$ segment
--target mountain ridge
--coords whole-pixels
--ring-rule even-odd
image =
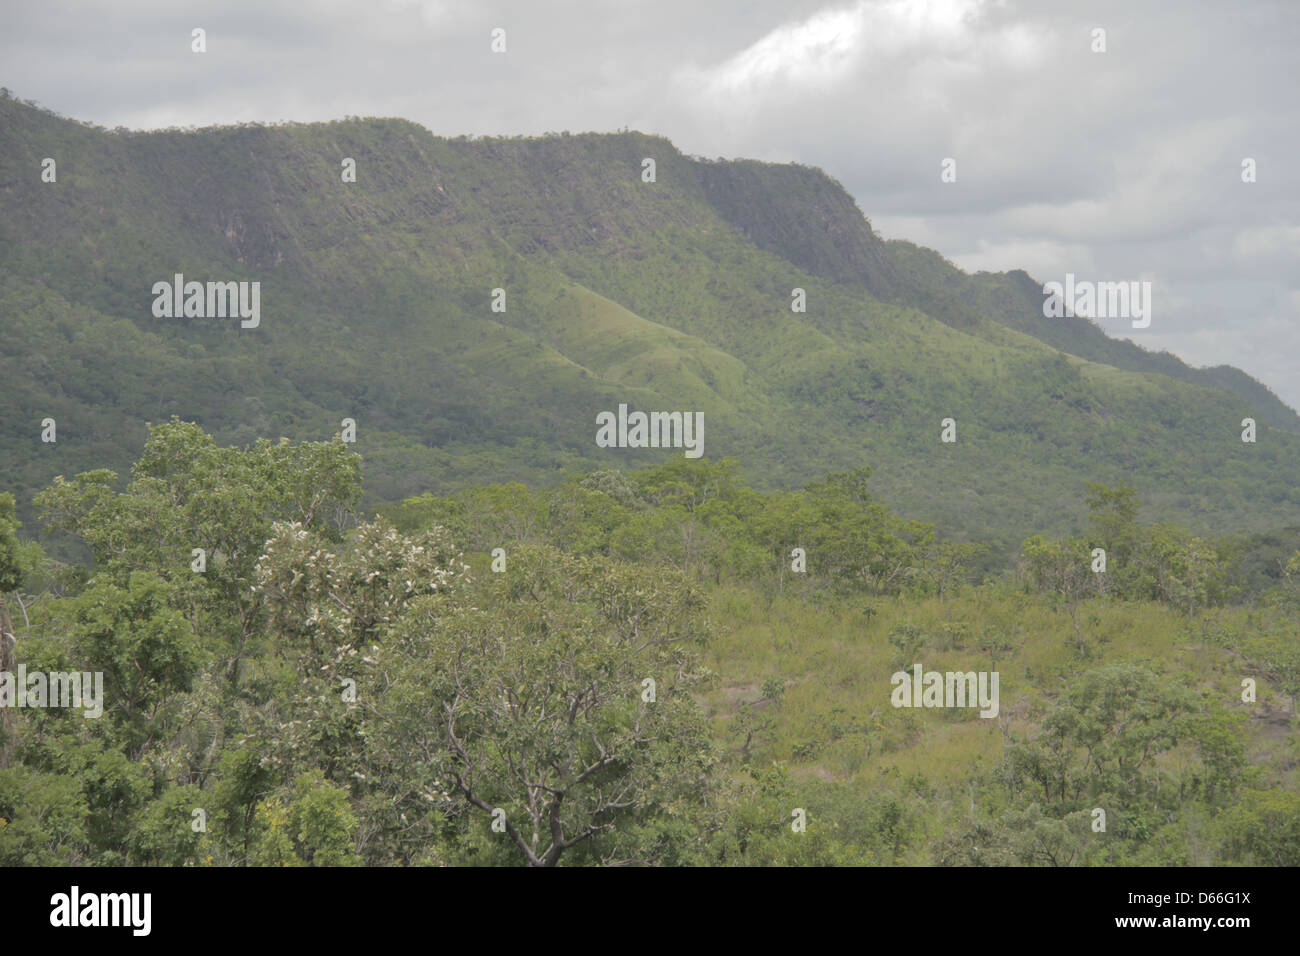
[[[1238,369],[1199,370],[1107,337],[1086,319],[1044,320],[1025,273],[963,273],[934,251],[878,237],[852,197],[828,174],[805,165],[688,158],[665,138],[636,133],[445,139],[403,119],[145,132],[106,132],[0,97],[0,300],[10,392],[0,415],[10,455],[0,479],[29,491],[84,462],[129,462],[146,420],[191,416],[228,443],[246,443],[259,436],[328,437],[343,416],[357,418],[374,502],[486,480],[552,481],[570,467],[648,462],[643,456],[594,448],[594,415],[628,397],[664,410],[695,402],[711,422],[705,456],[734,455],[768,482],[796,484],[828,471],[872,464],[875,489],[902,509],[968,535],[1078,523],[1082,480],[1137,480],[1156,515],[1191,517],[1192,526],[1265,528],[1300,520],[1300,495],[1269,487],[1271,475],[1297,477],[1300,417]],[[150,283],[180,271],[188,278],[262,281],[264,323],[252,332],[196,320],[154,320],[148,309]],[[50,405],[59,405],[61,440],[97,436],[60,459],[31,444]],[[1261,444],[1243,451],[1237,422],[1248,414],[1261,422]],[[953,415],[960,424],[959,446],[939,445],[939,421]],[[40,183],[40,159],[58,154],[58,182]],[[807,290],[808,313],[790,312],[793,287]],[[357,183],[341,183],[339,162],[356,159]],[[505,289],[507,311],[490,312],[491,289]],[[656,160],[656,183],[641,182],[642,159]],[[998,482],[1010,455],[1024,472]]]

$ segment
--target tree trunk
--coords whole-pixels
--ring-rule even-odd
[[[0,672],[15,673],[16,639],[6,602],[0,596]],[[14,707],[0,707],[0,769],[10,765],[16,744],[17,722],[13,712]]]

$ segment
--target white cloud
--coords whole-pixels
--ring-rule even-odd
[[[953,253],[951,260],[965,271],[1008,271],[1012,269],[1022,269],[1041,281],[1060,280],[1067,271],[1081,276],[1097,271],[1091,248],[1084,244],[1071,244],[1049,239],[1024,240],[1010,239],[995,242],[982,238],[977,241],[975,249]]]
[[[1242,263],[1253,267],[1262,265],[1283,270],[1295,270],[1300,261],[1300,225],[1271,224],[1244,229],[1234,237],[1231,248],[1231,256]],[[1296,272],[1290,272],[1290,278],[1296,278]]]

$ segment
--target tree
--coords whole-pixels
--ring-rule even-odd
[[[154,801],[137,817],[131,837],[133,856],[145,865],[158,865],[182,866],[193,862],[197,855],[202,834],[194,829],[192,812],[196,808],[203,808],[204,802],[201,791],[193,785],[171,787]]]
[[[1114,487],[1088,481],[1085,500],[1090,512],[1089,520],[1090,536],[1095,544],[1106,549],[1109,562],[1117,568],[1125,568],[1135,556],[1145,535],[1137,519],[1141,505],[1136,488],[1122,483]]]
[[[1086,541],[1072,537],[1050,542],[1039,535],[1024,541],[1021,554],[1020,570],[1036,590],[1059,595],[1068,611],[1076,636],[1077,649],[1081,656],[1087,651],[1078,617],[1080,603],[1087,595],[1096,593],[1098,586],[1097,573],[1091,570],[1091,554]]]
[[[444,530],[436,527],[414,536],[401,535],[383,519],[361,525],[340,548],[298,522],[276,524],[255,571],[255,593],[264,603],[267,626],[276,639],[278,657],[287,663],[296,679],[278,695],[278,708],[261,715],[260,730],[272,745],[270,758],[287,774],[319,768],[336,782],[349,782],[366,761],[362,722],[382,690],[373,686],[375,653],[397,622],[408,614],[437,619],[449,609],[454,596],[464,587],[467,569]]]
[[[295,782],[291,793],[272,796],[260,804],[254,817],[255,841],[252,851],[253,862],[262,866],[353,866],[361,862],[353,847],[358,820],[349,803],[346,791],[327,782],[318,771],[304,773]]]
[[[986,548],[982,545],[967,542],[935,541],[932,533],[923,538],[918,546],[919,556],[919,574],[928,580],[936,590],[941,604],[949,592],[967,578],[974,561]]]
[[[1118,663],[1089,670],[1080,676],[1043,719],[1041,733],[1035,741],[1016,741],[1008,747],[1002,771],[1015,792],[1026,782],[1035,783],[1044,802],[1064,812],[1087,809],[1108,798],[1130,807],[1145,801],[1157,801],[1160,784],[1157,758],[1177,746],[1187,735],[1186,717],[1195,712],[1196,704],[1188,691],[1178,686],[1161,684],[1155,673],[1140,664]]]
[[[0,866],[66,866],[85,863],[85,824],[87,809],[77,781],[66,777],[36,772],[20,765],[0,771]]]
[[[864,467],[851,472],[830,475],[823,481],[810,484],[805,491],[813,518],[809,532],[808,552],[817,554],[819,567],[829,576],[878,593],[893,592],[901,588],[915,562],[914,549],[902,533],[907,527],[869,494],[867,485],[871,470]]]
[[[360,459],[339,440],[323,443],[259,442],[247,449],[222,448],[196,425],[176,420],[152,427],[130,482],[119,493],[117,475],[107,470],[85,472],[68,481],[61,477],[35,498],[51,530],[67,531],[83,539],[95,560],[95,575],[85,593],[56,609],[69,652],[105,674],[106,713],[119,733],[114,742],[133,760],[152,748],[164,749],[166,771],[174,781],[204,781],[222,753],[227,734],[238,734],[246,720],[258,718],[274,690],[261,671],[261,685],[250,693],[241,683],[249,657],[272,657],[263,599],[253,591],[255,568],[275,521],[296,520],[327,541],[339,541],[360,493]]]
[[[1282,583],[1282,591],[1288,601],[1292,603],[1300,603],[1300,549],[1290,557],[1283,570]]]
[[[22,546],[17,536],[20,524],[16,516],[16,503],[13,495],[9,493],[0,493],[0,601],[4,594],[15,590],[21,585],[23,568],[22,556]]]
[[[19,588],[23,577],[22,546],[16,534],[20,525],[16,517],[15,500],[12,494],[4,493],[0,495],[0,672],[14,671],[17,639],[8,606],[7,595]],[[16,721],[9,709],[5,708],[0,711],[0,767],[7,766],[12,750],[12,738]]]
[[[939,865],[1000,866],[1015,865],[1068,866],[1083,862],[1093,837],[1090,828],[1090,815],[1085,811],[1077,811],[1057,818],[1045,812],[1037,802],[1024,808],[1011,810],[994,820],[971,820],[964,828],[948,833],[937,842],[935,857]]]
[[[698,830],[674,828],[673,819],[692,817],[709,799],[713,759],[706,724],[689,691],[698,678],[691,647],[702,635],[700,598],[673,573],[567,556],[551,548],[519,550],[507,575],[493,575],[472,605],[462,604],[436,617],[414,612],[400,623],[376,652],[376,671],[385,673],[394,690],[378,701],[367,731],[373,757],[388,760],[385,777],[399,793],[419,792],[454,816],[464,807],[501,832],[529,866],[553,866],[577,851],[605,862],[656,862],[682,851],[679,841],[699,839]]]
[[[252,596],[253,570],[275,521],[295,520],[336,540],[360,494],[360,459],[339,440],[327,443],[259,442],[251,449],[221,448],[195,424],[173,421],[151,427],[143,455],[134,467],[134,478],[120,495],[113,490],[118,476],[106,469],[84,473],[69,481],[60,477],[35,499],[50,529],[68,531],[84,539],[96,561],[98,578],[122,586],[133,571],[148,571],[174,586],[174,603],[197,632],[224,642],[224,675],[234,692],[238,685],[241,661],[261,630],[260,605]],[[201,574],[193,571],[193,549],[203,549],[206,567]]]
[[[1250,657],[1277,685],[1279,690],[1290,698],[1292,714],[1297,713],[1297,700],[1300,696],[1300,639],[1295,636],[1268,635],[1252,639],[1247,646]]]
[[[1163,523],[1151,527],[1145,557],[1154,578],[1159,599],[1174,605],[1185,605],[1189,618],[1194,617],[1198,605],[1205,606],[1223,599],[1228,593],[1227,586],[1228,566],[1218,548],[1174,525]]]
[[[1243,862],[1269,866],[1300,866],[1300,795],[1282,790],[1243,790],[1236,805],[1225,811],[1221,825],[1225,838],[1225,849],[1231,858]]]
[[[779,708],[785,689],[784,679],[772,678],[765,681],[761,690],[761,696],[756,700],[742,703],[732,723],[730,731],[734,736],[743,737],[741,752],[742,762],[749,762],[751,747],[755,737],[767,738],[776,728],[776,715],[772,710]]]
[[[98,582],[73,601],[71,641],[89,670],[103,672],[105,685],[105,714],[124,727],[128,755],[135,760],[149,743],[163,737],[167,698],[176,692],[188,690],[203,661],[195,634],[181,614],[170,606],[173,588],[151,572],[131,572],[124,588],[108,581]]]

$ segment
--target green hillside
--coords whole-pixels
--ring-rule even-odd
[[[1084,319],[1042,320],[1038,285],[1022,274],[965,276],[932,251],[879,239],[843,188],[815,168],[688,158],[664,139],[636,133],[451,140],[396,118],[146,133],[103,129],[64,119],[7,96],[0,101],[0,399],[1,485],[15,490],[26,521],[32,494],[56,476],[109,465],[123,474],[142,449],[148,421],[195,420],[225,444],[247,445],[260,437],[324,440],[355,418],[369,504],[511,479],[552,485],[569,472],[610,465],[639,467],[680,457],[681,451],[597,449],[595,415],[625,402],[635,409],[703,411],[707,457],[738,456],[761,488],[799,485],[820,474],[871,465],[873,491],[905,515],[934,521],[948,534],[989,539],[1006,554],[1029,532],[1070,532],[1083,518],[1084,481],[1128,482],[1143,489],[1148,512],[1205,533],[1250,532],[1300,524],[1300,420],[1261,384],[1234,369],[1190,370],[1175,359],[1109,339]],[[178,272],[188,279],[261,282],[261,326],[250,330],[229,319],[153,317],[151,287]],[[1257,444],[1239,441],[1243,417],[1260,422]],[[957,443],[940,443],[941,420],[957,420]],[[40,442],[42,419],[57,420],[57,444]],[[57,159],[57,182],[41,182],[42,158]],[[790,311],[793,288],[806,290],[807,313]],[[343,158],[356,159],[356,183],[340,181]],[[642,159],[656,160],[656,182],[642,181]],[[505,312],[491,310],[495,288],[505,290]]]

